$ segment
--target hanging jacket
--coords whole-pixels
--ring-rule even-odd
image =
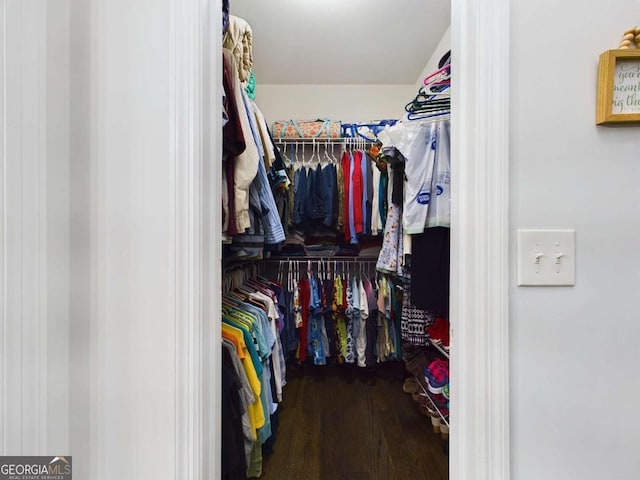
[[[253,63],[252,50],[252,31],[250,26],[245,20],[233,15],[229,15],[229,25],[223,39],[223,48],[229,49],[233,54],[236,60],[238,67],[238,74],[243,88],[248,85]]]
[[[258,173],[259,151],[251,132],[251,128],[248,115],[244,105],[243,92],[234,73],[237,68],[234,58],[229,50],[224,49],[223,53],[234,83],[232,86],[232,93],[227,92],[234,95],[236,103],[245,145],[245,149],[233,159],[233,174],[235,209],[235,221],[238,232],[242,233],[250,227],[249,210],[249,187]]]

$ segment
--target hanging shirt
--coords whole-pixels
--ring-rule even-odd
[[[439,226],[450,227],[450,156],[449,121],[442,122],[419,124],[421,123],[399,124],[388,129],[389,136],[386,143],[392,143],[402,154],[406,161],[406,193],[404,201],[404,209],[403,224],[408,234],[422,233],[425,228]]]
[[[260,397],[262,387],[259,376],[256,371],[255,366],[251,360],[244,337],[243,332],[238,328],[222,323],[222,337],[230,340],[237,346],[237,350],[254,395],[254,402],[248,406],[249,415],[252,431],[253,439],[257,438],[257,429],[263,427],[265,423],[265,415]]]
[[[234,344],[223,336],[222,341],[223,352],[228,352],[228,357],[231,361],[232,367],[241,385],[239,392],[241,412],[241,419],[243,435],[243,444],[246,464],[249,463],[252,445],[255,440],[249,415],[249,406],[255,401],[255,397],[238,353]]]
[[[321,302],[318,281],[313,276],[309,281],[311,293],[310,314],[308,329],[308,351],[312,358],[314,365],[322,365],[326,364],[325,345],[323,337],[322,325],[323,321],[320,308]]]
[[[285,238],[284,230],[282,224],[268,179],[263,158],[265,154],[265,150],[261,140],[259,130],[255,120],[253,113],[256,109],[251,106],[252,103],[243,90],[242,94],[249,121],[250,128],[260,154],[260,159],[258,163],[258,170],[254,180],[255,185],[259,198],[262,224],[264,231],[264,243],[268,245],[275,245],[284,242]]]
[[[272,346],[271,350],[272,358],[272,364],[274,372],[274,380],[276,388],[276,396],[278,401],[282,401],[282,380],[280,356],[282,355],[280,342],[278,341],[279,337],[277,329],[277,320],[279,317],[278,311],[272,299],[266,294],[259,292],[250,293],[250,298],[256,299],[266,304],[267,308],[268,326],[270,333],[269,340]]]
[[[354,321],[353,320],[354,311],[353,304],[354,299],[350,281],[345,281],[346,306],[345,313],[348,319],[346,323],[347,327],[347,342],[345,358],[346,363],[354,363],[355,359]]]
[[[364,194],[366,198],[366,209],[367,211],[365,217],[365,232],[367,235],[371,235],[372,215],[372,208],[374,200],[373,189],[373,163],[366,152],[363,157],[365,161],[364,166],[365,166],[363,172],[366,172],[365,179],[366,190]]]
[[[271,140],[271,136],[267,126],[266,122],[262,113],[247,92],[247,96],[254,117],[253,118],[257,127],[259,135],[259,139],[263,149],[262,157],[264,161],[266,170],[270,170],[276,159],[275,149]]]
[[[332,316],[334,320],[337,340],[337,348],[339,352],[338,359],[340,363],[344,362],[347,351],[347,332],[345,320],[343,303],[344,291],[341,275],[336,275],[334,282],[334,300],[332,308],[334,312]]]
[[[334,201],[336,197],[337,186],[336,183],[337,179],[335,165],[329,164],[322,169],[322,183],[321,187],[322,191],[322,202],[324,210],[324,218],[323,222],[325,226],[329,227],[333,225],[336,218],[336,206]]]
[[[350,153],[345,151],[343,154],[341,161],[341,167],[344,183],[344,207],[343,211],[344,231],[345,240],[350,241],[352,234],[352,225],[350,219],[350,209],[351,204],[350,200],[351,196],[350,192],[350,188],[352,184],[351,179],[351,158]]]
[[[368,169],[369,161],[366,152],[362,152],[361,161],[362,183],[362,200],[361,204],[362,216],[362,233],[366,235],[370,234],[370,223],[371,213],[367,204],[369,200],[369,190]]]
[[[383,231],[382,222],[380,210],[379,194],[380,188],[380,178],[381,174],[378,168],[373,168],[372,172],[373,184],[373,199],[371,207],[371,235],[378,235]]]
[[[388,211],[388,191],[389,175],[387,171],[380,173],[380,181],[379,196],[378,198],[380,215],[381,215],[382,232],[385,230]]]
[[[292,220],[294,225],[301,224],[305,216],[305,205],[306,203],[305,198],[307,194],[307,170],[304,166],[297,169],[294,175],[294,188],[295,194]]]
[[[337,216],[336,227],[339,232],[344,232],[345,224],[345,218],[344,214],[345,208],[345,190],[343,169],[339,164],[336,169],[337,199]]]
[[[355,288],[353,293],[359,295],[358,307],[359,311],[360,327],[356,339],[357,362],[359,367],[366,367],[367,328],[367,319],[369,314],[367,297],[361,279],[354,279],[354,284],[357,285],[357,291]]]
[[[356,151],[353,155],[353,170],[352,174],[353,186],[353,214],[355,230],[355,234],[358,235],[362,234],[364,230],[363,221],[363,187],[362,164],[363,151]],[[352,235],[352,243],[353,243],[357,243],[357,237],[355,242]]]

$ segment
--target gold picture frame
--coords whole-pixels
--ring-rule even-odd
[[[640,123],[640,49],[618,49],[607,51],[601,54],[599,60],[596,114],[596,125],[609,125],[631,123]]]

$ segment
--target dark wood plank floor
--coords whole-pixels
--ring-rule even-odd
[[[428,418],[418,414],[413,408],[411,397],[402,391],[402,365],[396,364],[379,366],[374,373],[345,366],[305,367],[301,369],[289,369],[280,416],[280,423],[273,452],[264,456],[262,480],[448,480],[448,456],[445,451],[448,446],[433,431]]]

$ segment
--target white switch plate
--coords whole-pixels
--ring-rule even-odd
[[[558,286],[575,285],[575,230],[518,230],[517,243],[517,278],[518,286]]]

